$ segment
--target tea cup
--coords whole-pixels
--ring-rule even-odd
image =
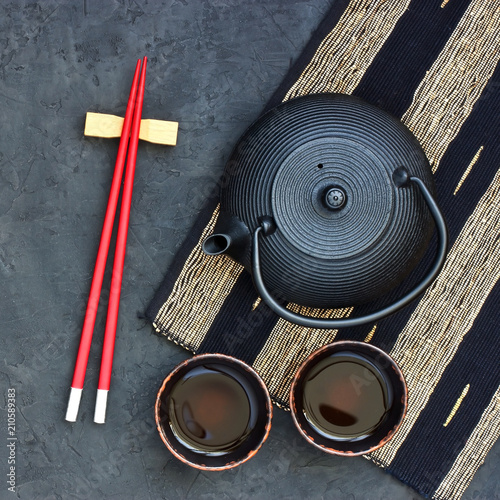
[[[407,407],[407,388],[402,372],[394,360],[381,349],[365,342],[347,341],[339,341],[325,346],[314,352],[301,364],[293,379],[290,394],[290,408],[295,425],[303,437],[313,445],[328,453],[339,455],[362,455],[373,451],[387,443],[394,435],[402,423]]]
[[[260,448],[269,434],[272,417],[272,405],[268,391],[260,376],[248,365],[242,361],[230,356],[219,354],[202,354],[193,357],[179,364],[164,380],[158,392],[155,407],[155,420],[161,439],[174,456],[190,466],[204,470],[223,470],[235,467],[250,459]]]

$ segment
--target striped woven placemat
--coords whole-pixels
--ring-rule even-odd
[[[211,232],[218,215],[217,199],[209,200],[189,238],[183,245],[146,314],[158,332],[192,352],[219,352],[233,355],[252,365],[262,375],[276,404],[286,408],[292,375],[308,354],[337,338],[369,341],[390,353],[402,368],[409,388],[409,410],[401,429],[389,443],[370,455],[370,459],[425,495],[438,499],[459,498],[500,434],[500,377],[498,321],[500,261],[500,67],[500,5],[498,1],[473,0],[340,0],[335,3],[299,59],[268,104],[267,109],[287,99],[311,93],[336,92],[356,95],[400,118],[410,128],[422,144],[434,171],[440,205],[448,221],[451,241],[449,254],[443,271],[421,299],[399,313],[376,324],[345,330],[320,330],[298,327],[276,317],[258,298],[247,271],[226,257],[205,257],[199,243]],[[296,312],[323,317],[345,317],[373,310],[384,302],[339,310],[316,310],[289,304]],[[392,293],[387,302],[403,292],[406,284]]]

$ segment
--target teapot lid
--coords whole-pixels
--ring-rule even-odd
[[[275,219],[276,232],[262,241],[262,271],[267,284],[292,302],[312,307],[344,307],[370,301],[399,284],[417,264],[426,248],[432,231],[431,218],[421,197],[414,187],[397,188],[392,178],[393,172],[402,165],[413,175],[419,176],[433,192],[434,188],[429,162],[413,134],[398,120],[380,109],[352,96],[336,94],[317,94],[297,98],[283,103],[263,116],[248,129],[235,148],[227,164],[221,196],[221,208],[240,218],[251,231],[258,225],[259,218],[266,215]]]

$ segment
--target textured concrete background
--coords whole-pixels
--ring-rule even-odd
[[[259,114],[331,4],[333,0],[218,0],[112,1],[82,0],[22,2],[0,4],[0,336],[2,343],[0,449],[0,498],[43,499],[152,499],[203,498],[418,499],[418,495],[364,459],[333,457],[312,448],[299,437],[288,414],[276,409],[271,435],[257,456],[239,468],[219,474],[196,471],[177,461],[162,444],[154,427],[153,404],[160,381],[188,353],[154,334],[150,325],[136,316],[147,306],[195,218],[240,134]],[[83,138],[84,114],[89,110],[123,115],[136,60],[146,55],[149,61],[143,117],[176,120],[181,124],[176,148],[140,143],[111,391],[106,425],[92,423],[110,276],[106,275],[78,421],[72,425],[63,419],[117,148],[118,140]],[[464,498],[499,498],[498,471],[500,449],[496,446]],[[9,387],[16,390],[16,493],[7,491],[8,460],[6,399]]]

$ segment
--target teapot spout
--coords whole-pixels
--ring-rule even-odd
[[[205,254],[211,256],[215,256],[224,254],[230,257],[247,268],[250,268],[251,234],[247,226],[238,218],[226,212],[221,212],[219,216],[213,233],[202,242],[202,249]]]
[[[205,254],[212,256],[214,256],[226,253],[230,249],[231,243],[231,236],[227,234],[221,233],[213,233],[204,240],[202,244],[202,248]]]

